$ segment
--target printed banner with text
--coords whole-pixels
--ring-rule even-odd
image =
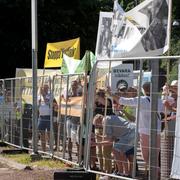
[[[96,48],[96,55],[97,59],[109,58],[128,57],[156,56],[164,54],[169,48],[168,40],[169,36],[168,29],[168,0],[155,0],[157,1],[150,0],[146,0],[128,12],[125,12],[124,13],[117,0],[114,3],[114,12],[100,12],[98,32]]]
[[[46,52],[45,57],[44,68],[61,67],[62,66],[62,62],[63,54],[65,54],[69,56],[69,57],[73,57],[75,59],[79,59],[80,57],[80,38],[77,38],[75,39],[64,41],[52,43],[47,43]]]

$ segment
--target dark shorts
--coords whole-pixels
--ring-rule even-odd
[[[126,156],[133,155],[134,155],[134,147],[125,152]]]
[[[135,132],[133,129],[127,133],[120,138],[116,140],[113,146],[114,150],[116,150],[116,151],[125,153],[127,152],[134,147]]]
[[[40,116],[38,120],[38,130],[45,131],[45,130],[50,131],[50,116]]]

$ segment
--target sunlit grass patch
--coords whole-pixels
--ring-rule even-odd
[[[59,160],[53,159],[43,159],[43,158],[39,160],[35,161],[32,161],[31,156],[28,154],[9,154],[11,155],[4,154],[3,156],[8,158],[19,163],[30,166],[44,167],[51,168],[58,168],[62,169],[66,167],[64,163]]]

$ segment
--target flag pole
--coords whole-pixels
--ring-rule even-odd
[[[171,32],[172,16],[172,0],[169,0],[168,13],[168,27],[167,25],[168,31],[167,40],[169,47],[168,52],[168,56],[170,56],[171,42]],[[167,59],[167,81],[169,84],[170,78],[170,59]],[[165,107],[165,137],[167,133],[166,132],[168,130],[167,115],[167,108]]]
[[[170,56],[171,42],[171,31],[172,17],[172,0],[169,0],[168,16],[168,27],[167,25],[168,30],[168,34],[167,39],[168,37],[167,41],[169,46],[168,52],[168,56]],[[170,74],[169,76],[170,72],[170,59],[167,59],[167,82],[169,82],[169,78]]]
[[[37,38],[38,40],[37,25],[37,0],[31,0],[31,21],[32,39],[32,75],[33,85],[32,83],[33,89],[33,96],[32,121],[32,134],[33,132],[32,138],[32,142],[33,154],[37,154],[38,149],[37,148],[37,57],[38,47],[38,43]]]

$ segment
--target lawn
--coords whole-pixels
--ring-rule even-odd
[[[30,166],[38,167],[42,167],[63,169],[67,167],[66,166],[62,161],[56,159],[46,158],[42,158],[39,160],[35,160],[37,161],[32,160],[30,154],[3,154],[3,157],[5,157],[10,159],[18,163],[19,163]]]

